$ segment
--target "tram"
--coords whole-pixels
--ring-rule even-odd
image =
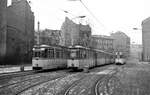
[[[116,52],[115,64],[118,65],[122,65],[126,64],[126,60],[125,57],[122,52]]]
[[[97,66],[106,65],[107,64],[111,64],[115,63],[115,54],[107,52],[102,50],[97,50],[96,48],[95,52],[96,50],[96,59],[95,59],[97,64],[95,65]]]
[[[66,68],[67,60],[67,49],[66,47],[58,46],[57,46],[42,45],[38,46],[34,46],[33,51],[32,66],[33,70],[46,69],[53,69],[62,68]]]
[[[101,50],[98,50],[84,47],[80,46],[75,46],[73,47],[69,47],[69,57],[67,63],[67,68],[78,69],[91,68],[97,66],[103,65],[111,63],[115,63],[114,62],[115,55],[111,53],[105,52]]]

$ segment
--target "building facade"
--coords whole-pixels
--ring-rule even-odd
[[[150,61],[150,18],[148,18],[142,21],[142,37],[143,51],[143,61]]]
[[[130,51],[130,37],[129,37],[124,33],[119,31],[115,33],[110,34],[112,35],[111,36],[114,40],[113,44],[114,52],[122,52],[125,57],[129,57]]]
[[[35,38],[34,36],[35,40],[35,44],[37,44],[38,38],[39,35],[40,37],[39,36],[40,41],[39,39],[40,43],[39,41],[40,44],[53,45],[60,45],[61,35],[61,31],[60,30],[56,30],[46,29],[42,31],[39,32],[41,33],[35,32]]]
[[[133,59],[140,61],[142,60],[142,45],[138,44],[131,44],[130,47],[130,57],[133,61]]]
[[[8,64],[17,64],[23,62],[31,63],[32,53],[32,48],[34,44],[34,15],[28,2],[26,1],[28,0],[12,0],[12,4],[11,5],[7,7],[7,38],[6,45],[7,43],[6,54],[6,59],[8,60],[4,61]]]
[[[99,35],[92,35],[91,47],[96,49],[105,50],[103,51],[113,52],[113,38],[109,36]]]
[[[68,18],[66,16],[65,21],[62,25],[61,28],[61,40],[60,44],[64,46],[79,45],[87,47],[89,47],[89,43],[91,38],[91,27],[88,25],[83,25],[80,23],[81,24],[77,24]]]
[[[6,12],[7,2],[7,0],[0,0],[0,64],[4,64],[4,61],[6,53],[6,42],[7,28]]]

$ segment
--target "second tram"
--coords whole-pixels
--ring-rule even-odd
[[[111,63],[114,63],[114,59],[115,55],[111,53],[105,52],[101,50],[98,50],[84,47],[80,46],[73,46],[75,47],[70,47],[69,50],[69,55],[70,53],[67,63],[67,67],[69,68],[78,69],[91,68],[97,66],[103,65]]]

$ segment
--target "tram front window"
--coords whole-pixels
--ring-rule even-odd
[[[40,57],[40,51],[34,51],[33,53],[33,57]]]
[[[77,57],[77,50],[71,50],[70,53],[70,58],[72,59],[76,59]]]
[[[36,57],[37,59],[37,57],[41,58],[45,58],[46,57],[46,53],[42,50],[34,50],[33,53],[33,57]]]

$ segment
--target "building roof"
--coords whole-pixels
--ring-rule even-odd
[[[100,35],[92,35],[92,37],[100,38],[111,39],[115,39],[111,37],[112,36]]]
[[[125,32],[118,31],[116,32],[111,34],[112,37],[116,35],[121,36],[127,38],[131,38],[124,33]]]
[[[142,21],[142,25],[143,24],[147,22],[150,21],[150,17],[147,18]]]

